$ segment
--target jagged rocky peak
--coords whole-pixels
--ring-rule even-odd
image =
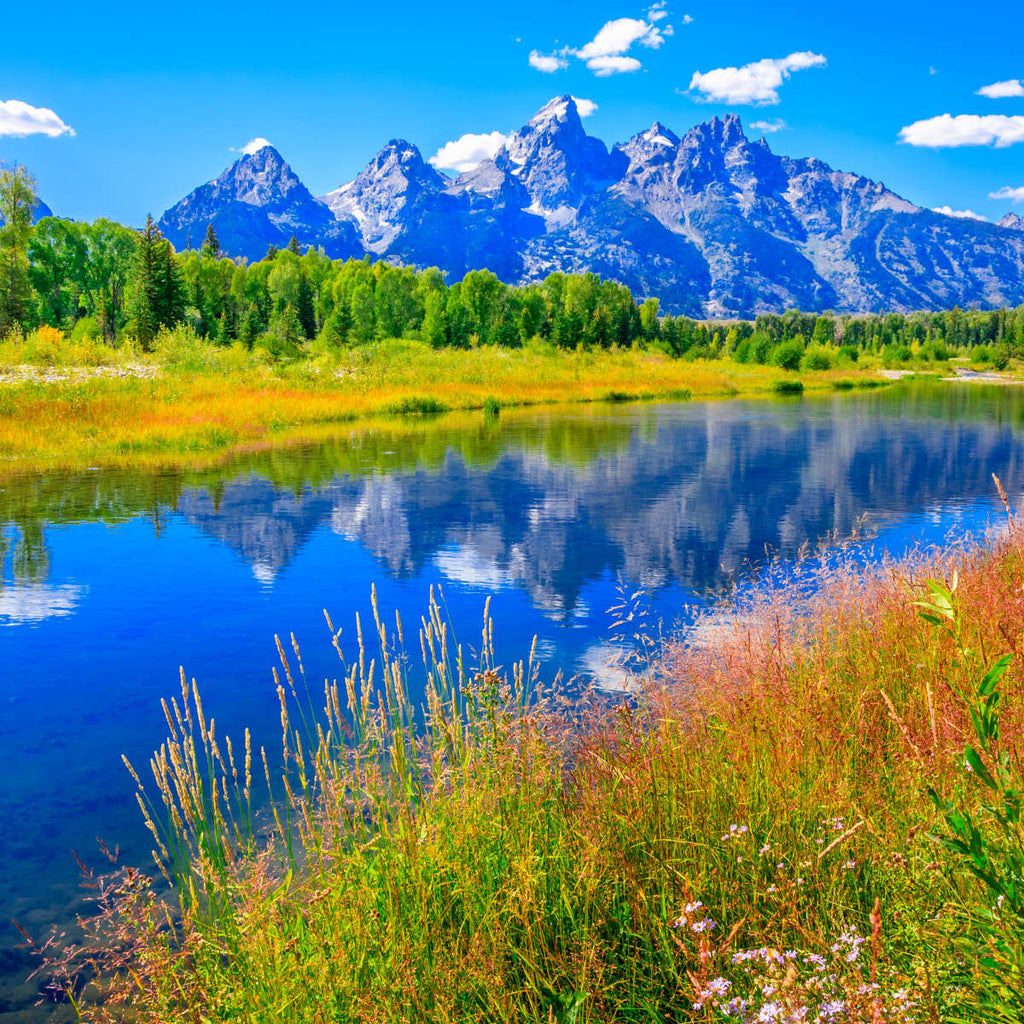
[[[308,191],[278,151],[272,145],[266,144],[254,152],[244,154],[211,183],[218,194],[255,206],[266,206],[291,198],[293,193],[308,195]]]
[[[1004,217],[997,222],[997,226],[1011,230],[1024,231],[1024,219],[1012,212],[1008,212]]]
[[[528,126],[536,130],[544,130],[557,131],[563,126],[572,130],[584,131],[575,98],[570,95],[564,95],[552,99],[539,110],[528,122]]]
[[[507,159],[511,171],[525,187],[532,201],[530,211],[543,216],[550,227],[560,227],[570,223],[584,198],[614,182],[624,170],[628,160],[617,151],[610,154],[602,141],[585,133],[575,98],[565,95],[551,100],[521,129],[508,140],[496,159],[500,166],[502,158]]]
[[[422,181],[439,187],[445,185],[445,178],[424,160],[418,148],[413,144],[401,139],[392,139],[378,153],[357,178],[356,181],[378,180],[397,174],[409,181]]]
[[[650,128],[634,136],[625,143],[616,144],[615,150],[624,153],[629,160],[630,168],[655,160],[664,160],[673,155],[680,145],[679,137],[660,122],[656,121]]]
[[[448,184],[448,180],[424,161],[418,147],[404,140],[392,139],[376,155],[354,180],[321,197],[337,219],[351,223],[357,230],[365,247],[372,252],[382,253],[402,230],[403,211],[424,193],[441,192]]]

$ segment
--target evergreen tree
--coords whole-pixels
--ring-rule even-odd
[[[264,261],[269,262],[273,261],[276,257],[278,252],[278,247],[273,242],[269,243],[267,252],[264,257]]]
[[[306,274],[302,274],[299,281],[296,295],[295,312],[304,335],[307,340],[316,337],[317,327],[313,288]]]
[[[156,300],[155,313],[159,326],[173,327],[184,319],[186,306],[184,284],[175,254],[169,242],[161,238],[156,249]]]
[[[212,222],[212,220],[208,225],[206,236],[201,249],[202,255],[214,258],[219,258],[221,251],[221,247]]]
[[[16,326],[26,326],[33,295],[29,275],[28,248],[32,233],[32,217],[37,201],[34,178],[23,168],[0,169],[0,338]]]
[[[288,251],[296,255],[300,255],[300,246],[296,236],[293,234],[287,246]]]
[[[146,225],[139,236],[134,256],[128,292],[128,307],[130,328],[144,351],[150,351],[159,327],[158,271],[160,235],[151,215],[147,215]]]

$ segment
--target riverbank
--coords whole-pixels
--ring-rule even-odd
[[[201,465],[241,449],[322,438],[358,421],[472,410],[496,414],[503,408],[554,404],[765,396],[791,389],[812,392],[882,383],[874,369],[845,368],[796,374],[773,367],[720,360],[687,361],[637,349],[564,351],[542,343],[517,349],[435,350],[420,342],[394,340],[280,363],[242,347],[221,348],[176,334],[150,355],[90,343],[27,354],[36,362],[0,365],[0,475],[42,469],[124,464]],[[0,357],[26,356],[11,349]]]
[[[364,655],[339,669],[340,681],[307,705],[293,652],[280,650],[285,778],[240,736],[231,745],[215,730],[191,685],[168,709],[169,739],[145,792],[161,862],[181,894],[185,918],[172,926],[161,895],[129,870],[101,891],[104,914],[96,924],[101,981],[77,992],[85,1021],[107,1019],[90,999],[126,1000],[133,1020],[167,1023],[190,1020],[537,1021],[733,1020],[906,1021],[1019,1019],[1024,917],[1012,875],[1022,836],[979,809],[991,780],[999,805],[1020,787],[1018,754],[1024,723],[1020,666],[984,675],[1003,653],[1015,655],[1024,631],[1024,534],[1015,526],[989,549],[959,546],[868,570],[834,556],[818,568],[816,597],[784,586],[737,610],[733,630],[704,630],[701,644],[664,647],[646,687],[627,702],[597,696],[580,703],[533,691],[530,663],[506,671],[493,664],[487,624],[478,671],[458,659],[444,610],[432,606],[420,639],[407,632],[404,645],[423,650],[431,676],[427,730],[405,694],[403,646],[384,612]],[[990,885],[971,877],[969,860],[933,840],[969,822]],[[994,739],[992,691],[1000,693],[1001,731]],[[266,784],[274,795],[273,810],[258,814]]]

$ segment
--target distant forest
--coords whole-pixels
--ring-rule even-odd
[[[730,357],[738,361],[823,369],[838,361],[855,361],[863,350],[879,354],[889,363],[945,359],[956,350],[999,365],[1024,355],[1024,308],[864,315],[791,312],[759,315],[755,321],[698,321],[685,317],[660,316],[658,298],[636,299],[626,287],[592,274],[553,273],[538,283],[513,288],[485,269],[468,272],[461,282],[448,284],[439,269],[416,270],[369,259],[334,261],[312,247],[302,253],[296,241],[252,264],[223,257],[212,225],[200,249],[177,254],[150,219],[140,232],[104,219],[84,224],[47,216],[33,225],[35,194],[32,178],[22,169],[0,171],[0,337],[50,324],[77,340],[92,336],[114,344],[129,336],[147,350],[161,330],[184,327],[215,344],[257,346],[280,358],[298,354],[310,341],[329,347],[360,345],[388,337],[418,338],[436,347],[487,345],[517,347],[538,337],[564,348],[642,345],[686,359]]]

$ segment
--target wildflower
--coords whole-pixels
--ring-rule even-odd
[[[734,997],[724,1007],[723,1012],[728,1016],[739,1016],[744,1014],[747,1009],[749,1004],[746,1000],[739,997]]]
[[[819,954],[812,953],[806,955],[803,962],[809,964],[813,964],[818,972],[826,970],[826,963],[824,957]]]
[[[776,885],[773,884],[768,887],[767,892],[770,893],[774,893],[778,891]]]
[[[851,858],[847,860],[844,864],[844,870],[853,870],[856,866],[856,860]]]
[[[763,856],[769,853],[771,849],[770,845],[766,843],[760,850],[759,853],[762,857]]]
[[[711,993],[715,995],[724,996],[732,986],[732,982],[724,977],[719,977],[709,982],[705,989],[705,993]]]
[[[691,925],[691,930],[696,933],[701,933],[713,930],[716,926],[716,922],[710,918],[706,918]]]
[[[702,901],[695,901],[684,905],[684,912],[687,914],[692,914],[703,907]]]
[[[819,1011],[819,1021],[833,1021],[846,1011],[846,1006],[845,1001],[841,1000],[831,1000],[822,1004]]]
[[[778,1019],[781,1015],[783,1011],[783,1005],[778,1002],[768,1002],[763,1005],[756,1019],[761,1024],[767,1024]]]

